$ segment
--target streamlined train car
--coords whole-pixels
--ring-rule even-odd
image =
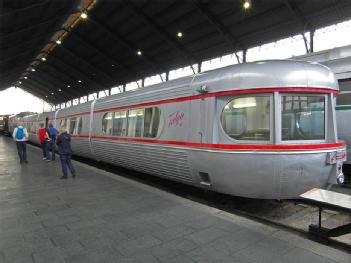
[[[257,198],[272,198],[277,199],[296,198],[302,193],[314,187],[323,187],[342,180],[341,166],[346,157],[345,144],[337,140],[334,96],[338,91],[338,85],[331,71],[323,65],[304,62],[283,61],[264,61],[237,65],[207,72],[100,99],[55,112],[55,124],[57,128],[64,126],[72,135],[72,145],[74,153],[110,163],[204,188],[233,195]]]
[[[351,166],[351,105],[340,105],[336,107],[336,112],[337,124],[338,134],[340,139],[345,141],[347,145],[347,160],[343,163],[349,166]]]

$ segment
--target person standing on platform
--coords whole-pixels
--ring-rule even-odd
[[[68,134],[65,127],[61,127],[59,136],[57,138],[57,142],[56,142],[59,148],[59,151],[62,168],[63,176],[59,179],[67,179],[68,171],[69,169],[71,173],[73,178],[75,178],[76,174],[75,175],[75,170],[71,162],[72,151],[71,148],[70,141],[71,143],[71,138],[70,134]]]
[[[42,123],[40,123],[40,128],[38,132],[38,136],[40,144],[41,144],[43,155],[43,160],[47,159],[47,153],[46,144],[49,140],[49,136],[46,129],[44,128],[44,124]]]
[[[53,125],[51,122],[49,125],[49,129],[48,127],[47,132],[49,136],[49,141],[46,142],[46,147],[47,159],[45,160],[50,161],[55,161],[56,140],[58,133],[57,129],[53,127]],[[51,160],[50,157],[50,149],[51,151]]]
[[[14,131],[12,135],[13,138],[16,143],[17,149],[21,165],[24,161],[24,163],[28,163],[27,159],[26,144],[27,139],[28,141],[29,136],[27,131],[26,128],[23,127],[22,124],[19,124],[14,130]]]

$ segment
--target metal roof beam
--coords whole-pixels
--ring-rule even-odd
[[[134,74],[139,78],[142,78],[136,71],[128,66],[123,64],[122,62],[118,61],[110,55],[102,51],[92,43],[88,40],[84,39],[81,37],[75,32],[71,34],[70,35],[70,36],[78,40],[93,50],[98,53],[105,58],[105,59],[110,61],[110,64],[114,64],[123,68],[128,71],[132,72]]]
[[[303,14],[301,10],[298,8],[297,4],[290,0],[284,0],[285,5],[287,6],[289,10],[297,19],[301,24],[303,28],[302,27],[302,32],[301,34],[303,38],[307,54],[308,53],[310,53],[313,49],[313,32],[312,35],[312,41],[309,43],[304,33],[309,30],[313,31],[313,28],[310,23]]]
[[[51,2],[49,0],[45,0],[47,1],[44,1],[38,4],[34,4],[27,6],[23,8],[18,9],[4,13],[5,14],[0,15],[0,17],[3,17],[14,14],[15,13],[26,11],[28,11],[28,9],[38,8],[39,7],[47,4]]]
[[[233,51],[235,51],[239,49],[245,49],[244,45],[235,37],[234,37],[218,18],[210,11],[208,7],[199,1],[197,0],[190,0],[202,16],[204,16],[207,20],[209,22],[214,26],[217,32],[219,32],[226,42],[232,47]],[[240,63],[240,61],[239,56],[235,53],[236,56],[239,63]]]
[[[82,78],[82,81],[89,82],[95,86],[102,88],[99,90],[103,90],[109,88],[102,84],[97,82],[88,75],[83,72],[78,68],[72,66],[66,62],[62,59],[57,56],[54,57],[52,57],[51,60],[56,64],[55,60],[56,61],[60,64],[66,68],[68,68],[69,71],[74,73],[78,77],[79,74],[81,76],[78,78]]]
[[[3,60],[1,57],[0,62],[1,63],[3,63],[7,61],[10,61],[18,57],[20,57],[26,54],[33,52],[33,51],[38,49],[37,45],[36,47],[30,48],[31,49],[27,49],[24,51],[16,54],[16,55],[4,58]],[[29,55],[32,57],[32,54]]]
[[[196,64],[199,60],[199,59],[195,57],[189,52],[180,44],[178,40],[173,37],[153,20],[153,19],[148,16],[138,7],[131,1],[129,0],[122,0],[126,5],[131,7],[135,13],[150,25],[153,29],[155,31],[164,39],[174,48],[179,51],[182,55],[182,56],[188,60],[189,65]]]
[[[93,22],[101,28],[115,41],[122,44],[123,45],[128,48],[128,49],[134,57],[138,48],[128,41],[123,38],[122,36],[117,33],[112,31],[105,25],[100,21],[95,18],[92,17],[91,20]],[[167,71],[168,70],[161,66],[153,59],[146,54],[143,54],[142,58],[158,71],[163,72]]]
[[[39,94],[39,97],[43,99],[47,95],[45,95],[46,93],[44,92],[39,88],[33,84],[28,82],[26,83],[25,84],[25,85],[19,87],[19,88],[24,89],[29,92],[33,94],[32,92],[34,91],[35,93]],[[26,86],[30,88],[27,89],[25,88]],[[37,94],[36,96],[38,96]]]
[[[310,23],[303,14],[294,1],[290,0],[283,0],[284,4],[288,7],[289,11],[294,15],[301,24],[303,27],[303,32],[304,32],[307,30],[305,29],[310,30],[312,29],[312,25]]]
[[[35,24],[31,24],[30,26],[13,31],[12,31],[9,33],[2,34],[1,38],[1,42],[2,42],[8,37],[10,37],[17,34],[22,33],[26,31],[32,30],[43,25],[45,25],[51,23],[57,23],[58,18],[59,19],[62,19],[63,16],[66,16],[70,14],[68,13],[67,15],[67,10],[65,10],[45,21],[40,22]],[[40,31],[42,32],[40,33],[47,35],[47,32]]]
[[[49,91],[44,87],[49,87],[55,90],[56,91],[51,85],[48,84],[46,84],[50,82],[44,83],[39,79],[36,78],[38,77],[34,77],[32,76],[28,81],[27,79],[25,83],[31,82],[35,82],[36,84],[46,90],[43,91],[46,92],[46,95],[44,95],[49,97],[54,96],[63,100],[67,100],[68,98],[61,93],[52,92],[54,93],[54,95],[50,94],[53,93]]]
[[[73,83],[75,83],[77,82],[73,80],[67,75],[61,71],[52,66],[48,64],[45,64],[47,67],[52,69],[55,73],[56,74],[52,74],[52,73],[45,70],[43,69],[46,67],[42,67],[40,70],[39,74],[41,74],[43,73],[49,76],[49,78],[51,81],[55,80],[57,86],[62,89],[62,92],[70,93],[74,94],[74,96],[81,96],[79,91],[73,88]],[[70,85],[71,87],[69,91],[69,92],[66,91],[67,85]],[[57,78],[57,75],[61,76],[59,77],[61,78]],[[74,87],[77,87],[75,84]],[[66,82],[67,84],[63,83]]]
[[[49,86],[54,89],[51,91],[55,93],[60,92],[57,90],[61,89],[62,91],[61,93],[65,95],[62,95],[68,99],[71,97],[67,95],[66,94],[64,91],[65,87],[62,87],[62,83],[59,82],[59,83],[48,73],[42,70],[39,74],[41,76],[35,76],[34,79],[38,80],[37,79],[39,78],[43,79],[44,83],[46,83],[44,82],[50,83],[57,86],[58,87],[52,86],[51,85]],[[32,77],[35,75],[31,75],[28,79],[29,80],[34,78]]]
[[[87,60],[81,56],[80,56],[76,53],[70,50],[66,44],[66,46],[63,45],[59,46],[60,49],[69,54],[76,59],[92,68],[93,70],[102,75],[108,79],[112,82],[116,82],[115,78],[109,74],[104,71],[104,69],[102,69],[96,65],[95,65],[91,63]]]

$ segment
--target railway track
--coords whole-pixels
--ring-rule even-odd
[[[317,223],[318,217],[318,209],[307,204],[303,204],[301,200],[270,200],[254,199],[232,196],[201,189],[191,186],[150,175],[104,163],[97,162],[92,160],[80,157],[74,157],[74,159],[96,167],[157,188],[188,199],[206,205],[231,213],[255,220],[263,223],[281,228],[309,238],[308,229],[308,225]],[[323,210],[323,227],[334,227],[347,222],[351,222],[351,216],[341,213],[328,210]],[[335,238],[328,239],[328,245],[342,250],[351,251],[351,234]],[[351,195],[351,185],[337,186],[331,190]]]

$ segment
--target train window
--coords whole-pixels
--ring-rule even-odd
[[[77,120],[74,116],[74,118],[70,118],[70,123],[69,134],[76,134],[76,126]]]
[[[127,120],[127,111],[119,111],[114,113],[113,124],[113,135],[116,136],[125,136],[126,132]]]
[[[325,96],[312,96],[284,95],[281,97],[282,119],[282,140],[325,140]]]
[[[161,112],[159,108],[155,107],[151,107],[153,108],[147,108],[145,109],[144,126],[144,137],[147,137],[152,138],[156,137],[158,132],[160,121]]]
[[[131,137],[141,137],[142,135],[143,126],[144,116],[144,109],[133,109],[128,111],[128,131],[127,135]]]
[[[270,96],[257,96],[253,97],[242,97],[231,100],[225,107],[222,113],[221,120],[222,126],[225,132],[232,138],[238,140],[256,140],[260,141],[264,140],[266,141],[270,140],[270,114],[271,116]]]
[[[82,123],[83,125],[82,121],[82,117],[81,116],[78,120],[78,123],[77,134],[81,134],[82,130]]]
[[[62,119],[60,122],[60,128],[63,127],[65,127],[66,129],[67,123],[67,119]]]
[[[112,135],[113,119],[113,113],[111,112],[107,113],[103,116],[102,124],[102,128],[103,134],[108,135]]]

